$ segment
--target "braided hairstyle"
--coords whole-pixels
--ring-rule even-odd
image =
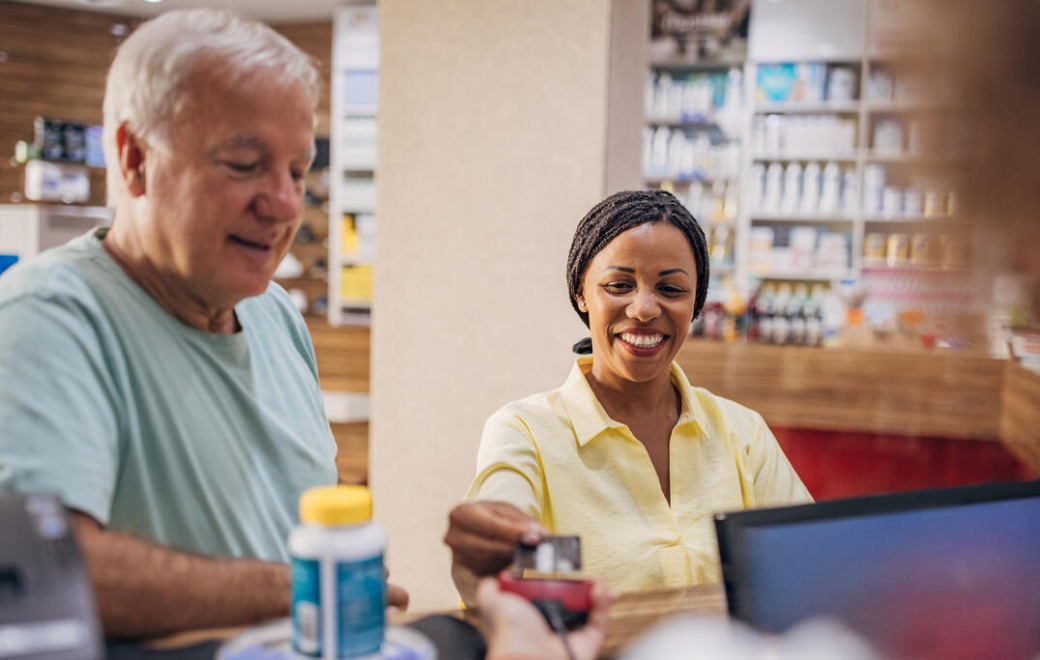
[[[657,191],[623,191],[611,195],[592,208],[577,226],[567,261],[567,274],[569,293],[572,305],[584,324],[589,327],[589,314],[578,307],[576,298],[589,263],[606,245],[623,232],[640,225],[653,222],[666,222],[680,229],[686,237],[693,251],[696,268],[696,290],[693,319],[699,314],[705,302],[709,279],[708,249],[704,233],[697,221],[677,198],[669,192]],[[574,346],[575,353],[591,353],[591,342],[585,338]]]

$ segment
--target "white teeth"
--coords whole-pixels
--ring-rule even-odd
[[[640,348],[652,348],[660,344],[664,339],[663,335],[659,334],[648,335],[631,333],[623,333],[619,336],[626,342]]]

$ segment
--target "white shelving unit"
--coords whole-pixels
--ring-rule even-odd
[[[367,324],[372,303],[371,296],[360,296],[344,290],[345,273],[352,273],[355,281],[370,278],[374,260],[376,122],[378,106],[379,56],[378,10],[375,4],[357,2],[340,7],[335,12],[331,96],[329,262],[328,317],[330,324],[354,323]],[[356,248],[347,252],[348,242]]]
[[[761,280],[835,281],[862,276],[865,235],[869,233],[939,234],[958,221],[943,208],[943,214],[916,212],[906,216],[890,217],[863,207],[866,172],[874,166],[885,167],[887,181],[895,180],[904,189],[923,178],[945,181],[962,161],[950,156],[906,151],[908,127],[914,118],[949,115],[954,108],[950,101],[924,94],[911,98],[894,93],[883,99],[872,94],[871,75],[875,69],[884,69],[891,56],[872,51],[871,14],[876,11],[874,0],[799,0],[791,4],[755,0],[752,6],[748,61],[685,64],[676,62],[651,62],[651,72],[655,79],[663,72],[675,76],[726,71],[734,67],[742,71],[744,106],[737,118],[729,117],[727,137],[742,142],[740,173],[734,180],[741,186],[737,217],[728,225],[734,233],[734,264],[728,271],[713,267],[713,274],[733,276],[738,289],[747,296]],[[853,173],[856,187],[855,203],[843,212],[819,213],[805,216],[772,209],[767,212],[752,204],[751,166],[798,163],[803,167],[813,161],[823,169],[830,161]],[[784,230],[799,226],[848,234],[847,268],[759,270],[750,260],[752,227],[770,226]],[[807,100],[780,102],[759,100],[757,91],[760,66],[786,64],[815,64],[852,69],[857,79],[852,100]],[[755,121],[775,114],[779,121],[805,121],[808,115],[828,116],[856,124],[855,138],[846,150],[811,149],[803,141],[789,150],[769,150],[755,144]],[[904,150],[876,150],[873,141],[875,124],[879,119],[893,117],[902,122]],[[667,187],[682,195],[691,184],[680,177],[659,175],[645,177],[647,187]],[[707,130],[698,122],[666,121],[648,112],[645,126]],[[799,39],[790,38],[791,16],[783,12],[798,12]],[[719,223],[692,209],[708,234]]]

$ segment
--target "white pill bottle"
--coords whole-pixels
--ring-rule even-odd
[[[367,488],[359,486],[329,486],[309,489],[300,498],[300,526],[290,534],[288,545],[291,561],[291,595],[292,645],[295,657],[324,659],[379,657],[385,630],[385,584],[384,557],[386,538],[381,528],[372,521],[372,496]]]

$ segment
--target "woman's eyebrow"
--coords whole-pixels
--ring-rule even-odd
[[[666,270],[659,272],[659,276],[663,276],[674,273],[681,273],[685,274],[689,277],[689,273],[683,269],[679,268],[672,269]]]

